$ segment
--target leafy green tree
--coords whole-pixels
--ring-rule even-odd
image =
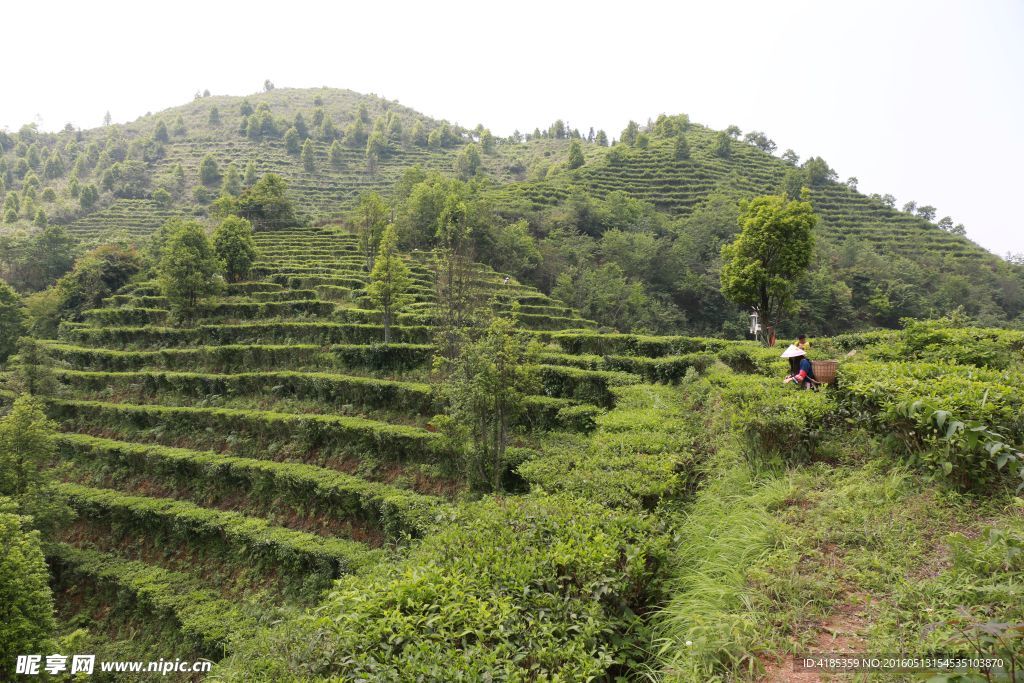
[[[723,158],[728,158],[731,154],[731,137],[725,130],[716,134],[715,141],[712,151],[714,155]]]
[[[928,205],[917,207],[917,215],[922,218],[928,221],[933,221],[937,213],[937,209],[934,206]]]
[[[153,135],[153,139],[164,143],[168,143],[170,137],[166,123],[162,120],[160,120],[155,129]]]
[[[38,208],[35,213],[33,220],[33,224],[38,227],[44,227],[48,224],[48,220],[45,212],[42,208]]]
[[[690,147],[684,134],[681,133],[675,138],[674,151],[673,155],[676,160],[686,160],[690,158]]]
[[[350,124],[346,129],[344,137],[345,144],[350,147],[357,149],[364,146],[367,142],[368,134],[365,125],[361,120],[357,119]]]
[[[212,154],[208,153],[200,162],[199,171],[199,176],[202,183],[208,187],[215,186],[221,181],[221,174],[217,163]]]
[[[330,141],[336,139],[338,134],[335,126],[331,117],[328,114],[324,119],[319,128],[319,136],[321,140]]]
[[[322,124],[325,118],[326,114],[322,107],[318,107],[314,112],[312,119],[312,125],[314,129],[318,129]]]
[[[304,139],[309,137],[309,130],[301,112],[297,112],[294,118],[292,127],[297,131],[300,139]]]
[[[742,132],[740,128],[734,125],[729,125],[723,132],[731,138],[734,139],[739,139]]]
[[[639,126],[635,121],[630,120],[626,127],[622,132],[620,136],[620,142],[628,146],[633,146],[636,142],[637,137],[639,133]]]
[[[55,201],[57,197],[56,192],[53,187],[48,187],[44,189],[41,197],[44,202],[51,203]]]
[[[787,163],[793,166],[797,165],[799,161],[799,157],[792,149],[788,149],[781,155],[781,159]]]
[[[0,497],[0,561],[0,661],[8,672],[12,672],[17,655],[32,653],[52,652],[55,647],[53,638],[56,631],[53,596],[49,584],[49,570],[42,551],[39,531],[29,529],[29,519],[19,515],[17,505],[8,499]]]
[[[360,196],[358,204],[350,219],[359,239],[360,249],[366,261],[366,269],[372,272],[376,253],[384,230],[388,223],[390,209],[378,193],[370,192]]]
[[[99,192],[97,188],[94,184],[90,183],[82,187],[79,201],[81,208],[88,210],[94,207],[99,197]]]
[[[506,456],[512,426],[524,412],[526,396],[537,391],[539,384],[533,365],[536,355],[535,347],[527,335],[516,329],[514,322],[504,318],[494,318],[479,339],[464,345],[459,355],[452,359],[438,359],[437,365],[443,377],[439,392],[447,405],[446,417],[435,419],[462,459],[465,471],[474,488],[500,492],[510,464]]]
[[[480,135],[480,144],[484,152],[488,154],[493,153],[495,149],[495,138],[489,129],[484,129]]]
[[[477,174],[480,169],[481,163],[480,147],[475,143],[468,143],[460,152],[457,158],[456,163],[459,175],[463,180],[467,180]]]
[[[426,147],[428,143],[427,136],[424,126],[421,120],[417,119],[414,123],[410,133],[410,139],[413,145],[420,147]]]
[[[246,117],[251,115],[254,113],[254,109],[251,103],[248,99],[244,99],[240,105],[240,113],[242,117]]]
[[[936,224],[939,228],[947,232],[949,232],[953,229],[954,225],[953,219],[949,216],[945,216],[939,220]]]
[[[247,162],[243,177],[243,183],[246,188],[251,187],[257,182],[257,174],[254,161],[250,159]]]
[[[200,224],[193,221],[174,221],[166,237],[157,270],[160,286],[172,309],[178,316],[190,317],[200,302],[205,298],[219,292],[222,288],[221,267],[213,247]]]
[[[32,516],[32,527],[45,532],[54,530],[71,517],[71,512],[61,496],[55,492],[50,467],[57,453],[55,439],[56,425],[46,417],[44,400],[24,393],[16,399],[10,411],[0,422],[0,498],[7,498],[16,503],[20,513]]]
[[[219,113],[219,109],[214,105],[210,110],[208,117],[208,124],[212,126],[219,126],[221,122]]]
[[[763,132],[757,131],[751,131],[744,137],[744,141],[769,154],[773,153],[777,148],[776,143],[767,137]]]
[[[636,139],[635,146],[640,149],[648,149],[650,142],[650,136],[646,132],[642,132],[637,135]]]
[[[721,292],[727,299],[756,311],[764,324],[774,326],[783,314],[792,309],[793,297],[797,286],[806,275],[810,264],[814,245],[813,230],[817,220],[810,203],[804,199],[790,199],[783,195],[767,195],[740,203],[739,225],[742,231],[735,241],[722,247]]]
[[[365,103],[360,103],[358,107],[357,112],[356,118],[360,121],[364,123],[370,123],[370,117],[368,109]]]
[[[245,190],[237,199],[232,201],[224,214],[234,214],[247,219],[258,229],[282,227],[297,224],[299,220],[294,206],[288,194],[286,181],[276,174],[266,173],[252,187]]]
[[[914,213],[917,207],[916,201],[911,200],[905,203],[902,208],[902,211],[906,213]]]
[[[4,280],[0,279],[0,365],[15,351],[17,340],[23,332],[25,323],[23,305],[21,299],[11,286],[7,284]]]
[[[286,150],[289,154],[299,154],[301,149],[301,139],[298,130],[293,126],[286,131],[284,139]]]
[[[837,180],[837,175],[835,171],[829,167],[823,158],[819,157],[812,157],[804,163],[803,168],[807,175],[808,181],[812,187],[821,186],[827,182]]]
[[[371,281],[367,288],[367,293],[375,308],[382,312],[384,331],[384,344],[391,343],[391,328],[396,312],[413,300],[408,291],[412,281],[409,268],[404,261],[398,251],[398,240],[394,225],[389,225],[383,232],[371,274]]]
[[[312,141],[311,139],[307,138],[302,146],[301,157],[304,169],[308,172],[313,172],[315,169],[315,153]]]
[[[173,197],[165,188],[158,188],[152,192],[152,199],[162,208],[169,208],[173,203]]]
[[[62,158],[58,152],[54,151],[47,159],[43,168],[43,176],[49,179],[55,179],[63,176],[65,172],[65,166]]]
[[[334,140],[331,145],[328,152],[328,159],[331,166],[335,168],[340,168],[344,166],[344,155],[343,148],[339,140]]]
[[[583,166],[585,162],[581,142],[574,138],[570,143],[568,152],[567,167],[570,169],[575,169]]]
[[[388,148],[388,144],[384,134],[379,131],[375,131],[368,137],[365,153],[367,158],[371,158],[379,159],[386,155]]]
[[[187,130],[183,118],[183,117],[180,113],[176,118],[174,124],[173,130],[173,134],[180,137],[186,135]]]
[[[217,256],[224,265],[225,276],[229,282],[238,282],[244,280],[249,275],[253,263],[257,257],[257,252],[253,234],[252,224],[246,219],[236,216],[229,216],[223,220],[213,233],[214,245]]]
[[[230,161],[226,169],[221,188],[221,193],[233,196],[238,196],[242,190],[242,180],[236,164]]]

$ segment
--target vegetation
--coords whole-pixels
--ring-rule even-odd
[[[1020,269],[975,247],[926,203],[901,213],[892,197],[863,197],[820,157],[774,156],[775,144],[764,132],[712,131],[679,114],[627,125],[620,143],[562,120],[505,138],[424,117],[394,102],[344,91],[274,88],[245,100],[203,96],[183,107],[96,131],[0,133],[5,222],[0,239],[0,320],[9,356],[0,373],[0,532],[7,550],[0,563],[4,643],[58,652],[80,642],[113,659],[145,659],[153,652],[217,660],[214,680],[755,680],[788,674],[791,654],[811,651],[997,655],[1016,664],[1021,648],[1024,343]],[[780,350],[744,340],[750,306],[785,333],[809,332],[812,361],[839,359],[838,379],[815,393],[784,385]]]

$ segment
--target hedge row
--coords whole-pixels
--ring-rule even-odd
[[[583,331],[555,333],[550,338],[557,343],[567,352],[573,354],[618,355],[633,355],[651,357],[686,354],[697,352],[717,352],[731,343],[722,339],[677,336],[650,336],[630,334],[605,334]]]
[[[263,569],[280,573],[288,583],[302,583],[306,574],[314,574],[329,580],[341,575],[371,566],[380,559],[380,553],[352,540],[322,536],[272,525],[264,519],[229,511],[205,508],[186,501],[129,495],[114,490],[94,488],[66,482],[56,484],[57,491],[64,496],[81,517],[92,521],[103,522],[122,532],[133,531],[194,546],[199,545],[212,551],[222,553],[231,560],[258,565]]]
[[[420,536],[445,513],[446,506],[440,499],[370,481],[345,473],[306,464],[265,460],[155,445],[147,445],[76,434],[59,434],[57,442],[64,457],[87,461],[100,461],[118,468],[126,468],[151,476],[162,476],[189,483],[212,485],[225,490],[246,490],[274,501],[282,500],[299,509],[316,505],[327,514],[338,519],[357,518],[370,524],[395,540],[405,535]]]
[[[280,291],[282,288],[281,284],[263,281],[254,281],[250,282],[228,283],[226,291],[231,295],[244,295],[253,294],[259,292],[271,292]]]
[[[230,635],[254,629],[236,604],[207,589],[196,579],[187,575],[95,550],[79,548],[63,543],[51,543],[46,545],[46,554],[53,571],[55,586],[81,590],[83,584],[92,580],[101,591],[105,589],[111,593],[109,604],[118,605],[126,593],[132,595],[147,616],[155,614],[170,621],[181,633],[188,645],[204,656],[215,660],[222,657]]]
[[[263,322],[210,325],[201,325],[193,328],[147,327],[126,326],[99,328],[62,324],[60,335],[62,339],[82,344],[116,347],[179,346],[204,343],[223,344],[247,344],[299,342],[328,344],[348,343],[367,344],[383,342],[383,327],[379,325],[350,324],[314,321],[271,321]],[[425,326],[392,326],[393,340],[397,343],[425,344],[432,340],[432,328]]]
[[[588,370],[566,366],[548,365],[538,365],[538,372],[545,395],[574,399],[604,407],[611,407],[615,401],[615,397],[611,390],[612,387],[638,383],[641,379],[635,375],[623,372]]]
[[[698,373],[704,373],[715,361],[715,356],[711,354],[700,352],[653,358],[638,356],[605,356],[603,365],[610,370],[616,370],[640,375],[649,382],[658,382],[671,383],[678,382],[691,368]]]
[[[436,412],[431,387],[426,384],[315,372],[273,371],[231,374],[146,371],[119,372],[56,370],[53,375],[60,381],[75,388],[90,391],[100,391],[108,388],[135,389],[147,396],[168,393],[197,397],[213,395],[230,396],[269,395],[318,401],[333,405],[352,404],[373,408],[383,408],[418,414],[432,414]]]
[[[48,399],[50,417],[86,428],[96,426],[117,429],[130,428],[144,430],[153,429],[186,437],[200,435],[232,440],[244,437],[248,441],[241,445],[258,448],[288,442],[298,445],[306,452],[313,451],[377,457],[391,461],[407,461],[436,462],[440,455],[437,436],[422,429],[391,424],[355,417],[309,414],[287,414],[268,411],[118,404],[93,401]]]
[[[525,401],[526,409],[525,422],[532,429],[540,430],[563,429],[572,431],[589,432],[595,428],[597,418],[606,411],[595,405],[580,403],[574,400],[547,396],[526,396]]]
[[[78,346],[58,343],[47,343],[45,349],[50,357],[82,370],[124,371],[154,368],[171,370],[204,369],[226,372],[257,368],[283,368],[325,365],[393,372],[398,372],[422,366],[430,362],[434,346],[427,344],[344,344],[325,346],[310,344],[264,345],[248,344],[129,351]]]
[[[295,289],[288,290],[261,292],[253,292],[252,299],[257,302],[278,302],[285,301],[314,300],[318,298],[317,291],[310,289]]]
[[[166,323],[170,311],[163,309],[134,307],[136,308],[105,308],[88,310],[83,312],[84,320],[93,325],[149,325]]]

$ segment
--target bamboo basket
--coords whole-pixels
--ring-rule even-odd
[[[835,382],[837,371],[838,361],[834,360],[816,360],[811,362],[815,380],[822,384],[831,384]]]

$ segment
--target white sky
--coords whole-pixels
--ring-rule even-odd
[[[533,2],[456,2],[324,3],[192,2],[34,2],[9,3],[0,11],[6,64],[0,86],[0,125],[13,129],[35,119],[45,129],[97,126],[108,109],[117,122],[186,102],[197,89],[238,96],[259,90],[267,77],[280,87],[332,86],[385,95],[429,115],[472,126],[481,121],[497,134],[531,130],[561,117],[585,132],[592,125],[616,137],[630,117],[642,122],[661,113],[687,112],[692,120],[718,128],[734,123],[744,130],[761,130],[802,157],[822,155],[843,177],[858,176],[862,192],[894,193],[898,200],[930,204],[967,226],[968,236],[997,253],[1024,252],[1024,226],[1015,200],[1024,185],[1024,7],[1022,0],[791,2]]]

